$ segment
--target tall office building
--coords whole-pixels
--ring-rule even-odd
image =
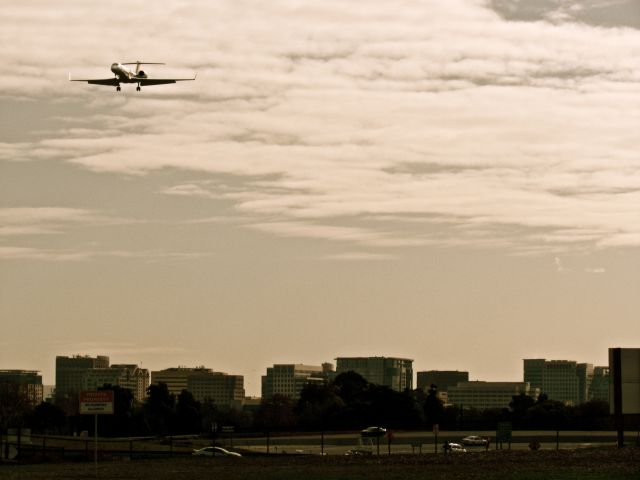
[[[95,368],[109,368],[109,356],[100,356],[94,357],[77,355],[72,357],[62,356],[56,356],[56,396],[60,398],[75,395],[83,389],[83,378],[86,372]]]
[[[128,389],[132,392],[134,399],[141,402],[147,397],[147,389],[149,385],[149,371],[134,364],[120,364],[111,366],[104,368],[95,368],[87,370],[83,376],[82,384],[83,390],[95,390],[106,385],[117,386]]]
[[[389,357],[338,357],[337,360],[336,374],[352,371],[356,372],[364,378],[370,383],[385,386],[400,392],[413,388],[413,371],[412,366],[413,360],[409,359]]]
[[[310,383],[323,384],[327,382],[331,375],[332,371],[327,368],[328,364],[321,366],[298,364],[276,364],[267,368],[266,375],[262,376],[262,398],[269,398],[276,394],[290,397],[292,399],[298,399],[304,386]]]
[[[594,370],[593,364],[587,363],[578,363],[576,367],[576,374],[578,378],[578,403],[583,403],[589,400],[590,394],[590,390],[592,385]]]
[[[25,397],[31,406],[36,406],[43,402],[43,392],[42,377],[38,371],[28,370],[0,370],[0,384],[7,384],[14,385],[18,392]]]
[[[457,385],[460,382],[469,382],[469,373],[465,371],[445,371],[433,370],[431,371],[421,371],[417,372],[417,388],[426,392],[427,392],[432,384],[437,386],[438,393],[447,392],[449,387]]]
[[[541,393],[546,394],[549,399],[563,402],[569,405],[575,405],[585,402],[589,397],[589,389],[591,385],[593,374],[593,365],[584,363],[580,364],[574,361],[564,360],[524,359],[524,381],[530,383],[532,388],[539,388]]]
[[[600,400],[609,402],[609,384],[610,378],[608,366],[595,366],[593,373],[593,377],[589,391],[589,400]]]
[[[473,408],[481,410],[492,408],[508,408],[514,396],[520,395],[521,393],[536,398],[538,393],[537,389],[531,389],[529,384],[525,382],[494,382],[473,381],[469,382],[461,382],[454,386],[449,387],[447,392],[449,403],[455,405],[465,408]]]

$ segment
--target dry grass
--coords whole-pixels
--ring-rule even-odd
[[[492,451],[479,453],[438,455],[399,455],[375,457],[331,457],[274,455],[237,458],[215,458],[189,457],[131,461],[125,460],[102,462],[99,466],[99,479],[166,480],[214,479],[219,480],[253,479],[266,480],[359,480],[386,480],[427,478],[431,480],[483,479],[548,480],[640,480],[640,449],[630,447],[620,450],[612,448],[529,452],[525,451]],[[0,465],[0,477],[4,480],[31,479],[71,479],[94,478],[94,467],[92,463],[72,463],[67,462],[29,465]]]

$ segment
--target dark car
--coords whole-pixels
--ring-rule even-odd
[[[384,427],[371,426],[361,431],[361,436],[364,437],[380,437],[384,436],[387,432],[387,431]]]

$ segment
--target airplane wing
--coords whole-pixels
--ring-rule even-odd
[[[141,86],[148,86],[155,85],[168,84],[175,83],[179,81],[192,81],[196,79],[195,75],[193,78],[168,79],[149,79],[151,78],[140,79],[139,82]]]
[[[111,86],[118,86],[119,84],[119,80],[115,78],[103,79],[71,79],[71,78],[68,80],[73,81],[86,82],[90,84],[104,85]]]

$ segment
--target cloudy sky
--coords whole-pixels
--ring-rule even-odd
[[[45,383],[54,383],[54,355],[107,354],[114,363],[137,362],[150,369],[196,364],[244,376],[248,394],[259,394],[260,375],[273,363],[319,363],[350,355],[389,355],[413,358],[415,369],[467,369],[473,379],[520,381],[523,357],[543,357],[606,364],[608,346],[640,346],[640,4],[635,0],[373,0],[365,3],[342,0],[117,1],[107,2],[28,0],[0,4],[0,266],[0,368],[42,369]],[[109,78],[111,62],[167,62],[145,68],[149,76],[198,75],[196,82],[123,90],[67,81],[70,72],[75,78]]]

